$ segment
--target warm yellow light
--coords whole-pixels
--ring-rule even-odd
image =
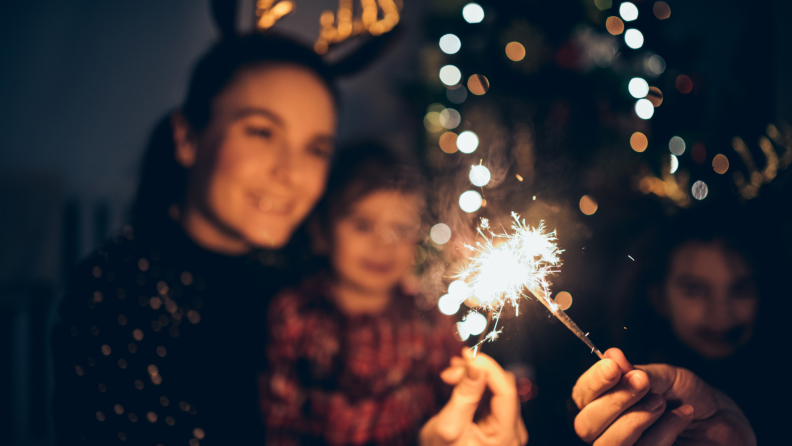
[[[729,160],[725,155],[721,154],[717,154],[713,159],[712,165],[715,172],[719,174],[724,174],[728,171],[729,167]]]
[[[581,212],[587,215],[592,215],[596,212],[598,208],[598,204],[594,198],[588,195],[584,195],[580,200],[579,205]]]
[[[630,139],[630,145],[634,151],[639,152],[644,152],[648,146],[648,139],[643,133],[639,132],[634,132]]]
[[[481,95],[485,94],[488,90],[490,86],[488,79],[484,76],[479,74],[475,74],[469,77],[467,86],[470,92],[476,95]]]
[[[606,21],[606,28],[610,34],[614,35],[618,35],[623,33],[625,28],[624,23],[620,18],[615,16],[610,16]]]
[[[513,61],[520,61],[524,59],[526,52],[524,46],[518,42],[511,42],[506,45],[505,52],[508,58]]]

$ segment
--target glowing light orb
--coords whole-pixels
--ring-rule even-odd
[[[452,296],[460,302],[466,300],[470,295],[471,291],[467,283],[462,280],[455,280],[449,284],[448,290],[448,294]]]
[[[448,294],[444,294],[438,301],[438,307],[441,312],[446,315],[452,315],[456,314],[459,310],[461,302],[454,297]]]
[[[729,160],[725,155],[721,154],[717,154],[714,158],[712,164],[714,171],[719,174],[724,174],[728,171],[729,167]]]
[[[524,47],[521,43],[515,41],[507,44],[505,48],[505,52],[508,58],[513,61],[519,61],[523,60],[526,54],[526,51]]]
[[[473,165],[469,174],[469,178],[472,184],[479,187],[483,187],[487,185],[491,178],[491,174],[488,168],[482,165]]]
[[[467,96],[467,89],[463,86],[460,85],[459,87],[454,89],[448,88],[446,92],[446,95],[449,101],[455,104],[461,104],[466,100]]]
[[[487,318],[483,315],[477,312],[472,312],[466,316],[462,323],[463,323],[465,327],[467,332],[471,335],[478,335],[485,331],[487,327]]]
[[[462,11],[463,17],[466,22],[473,24],[479,23],[483,20],[485,15],[483,8],[479,4],[475,3],[469,3],[465,5]]]
[[[596,200],[592,197],[588,195],[584,195],[579,202],[579,207],[582,213],[586,215],[592,215],[596,212],[598,208],[598,204]]]
[[[708,194],[708,186],[704,182],[699,180],[694,183],[691,189],[692,194],[695,199],[700,200],[705,199]]]
[[[558,306],[560,310],[565,311],[571,307],[573,299],[570,293],[565,291],[562,291],[557,294],[554,300]]]
[[[625,38],[625,42],[627,46],[633,49],[637,49],[642,47],[644,42],[644,36],[639,30],[635,29],[629,29],[624,34]]]
[[[449,226],[443,223],[438,223],[431,228],[430,233],[430,237],[433,242],[439,245],[443,245],[449,241],[452,235],[452,232]]]
[[[452,65],[446,65],[441,68],[439,72],[439,76],[442,83],[448,86],[452,86],[458,84],[462,77],[461,72],[456,66]]]
[[[452,129],[457,127],[461,122],[461,116],[457,110],[451,108],[447,108],[440,112],[438,119],[439,123],[446,129]]]
[[[456,144],[458,149],[463,153],[469,154],[474,152],[477,148],[479,144],[479,140],[477,135],[471,131],[465,131],[461,132],[457,138]]]
[[[631,79],[628,85],[628,90],[631,95],[635,98],[645,98],[649,92],[649,85],[645,79],[636,77],[636,78]]]
[[[659,75],[663,73],[666,68],[666,64],[664,60],[661,56],[657,55],[653,55],[646,59],[645,68],[655,75]]]
[[[630,139],[630,144],[633,150],[639,153],[645,151],[648,146],[648,139],[643,133],[639,132],[634,132]]]
[[[669,171],[672,175],[673,174],[678,170],[679,165],[678,158],[674,155],[670,155],[670,162]]]
[[[619,8],[619,13],[622,19],[627,22],[636,20],[638,18],[639,12],[637,7],[634,3],[628,2],[623,2]]]
[[[670,152],[677,156],[681,156],[685,152],[686,148],[685,142],[680,136],[675,136],[670,139],[669,144],[669,148]]]
[[[459,205],[462,210],[468,213],[472,213],[475,212],[481,208],[483,200],[481,195],[476,191],[471,190],[461,193],[459,200]]]
[[[639,99],[635,105],[635,111],[639,118],[646,120],[650,119],[654,113],[654,107],[651,101],[647,99]]]
[[[444,53],[449,54],[454,54],[458,52],[461,48],[461,41],[456,35],[452,34],[446,34],[440,38],[439,43],[440,48]]]
[[[466,341],[470,336],[470,334],[467,330],[467,328],[463,321],[459,321],[461,322],[457,322],[456,326],[459,334],[462,341]]]

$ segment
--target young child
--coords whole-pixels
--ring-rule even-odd
[[[261,397],[268,444],[415,444],[420,427],[444,405],[451,389],[438,376],[463,345],[455,339],[453,321],[435,309],[424,311],[417,309],[413,297],[402,290],[401,283],[412,267],[417,245],[421,237],[421,216],[425,203],[424,184],[416,173],[402,164],[386,150],[375,145],[364,145],[343,151],[338,155],[325,197],[309,225],[314,250],[329,261],[326,269],[303,283],[300,289],[283,291],[272,302],[269,313],[268,373],[262,376]]]

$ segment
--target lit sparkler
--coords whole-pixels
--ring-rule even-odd
[[[513,212],[512,233],[493,233],[487,219],[483,219],[478,232],[486,242],[477,242],[476,246],[464,245],[475,253],[470,264],[458,277],[467,282],[470,288],[470,295],[479,301],[481,307],[488,310],[494,323],[491,331],[474,346],[474,355],[480,344],[487,340],[493,341],[500,332],[497,328],[500,315],[506,304],[511,303],[518,314],[520,298],[532,295],[600,357],[605,358],[586,335],[559,307],[550,296],[549,283],[546,276],[557,272],[560,265],[559,255],[561,251],[557,248],[555,231],[545,233],[543,222],[536,228],[528,227],[518,214]]]

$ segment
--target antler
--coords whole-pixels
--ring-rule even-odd
[[[326,53],[331,45],[339,43],[353,36],[366,33],[375,36],[383,34],[393,29],[398,23],[400,19],[400,12],[403,6],[401,0],[361,0],[361,13],[359,17],[354,17],[353,0],[339,0],[339,6],[336,14],[329,10],[323,12],[320,18],[320,35],[314,46],[315,51],[320,54]],[[378,18],[382,9],[382,18]]]

